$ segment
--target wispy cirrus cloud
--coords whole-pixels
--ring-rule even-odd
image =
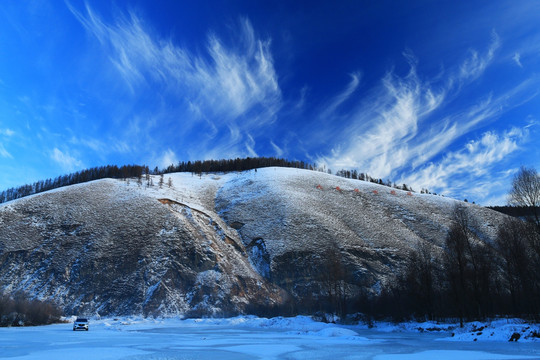
[[[126,16],[117,17],[113,24],[105,23],[87,3],[83,12],[68,3],[68,7],[85,29],[97,39],[107,53],[111,63],[121,76],[127,86],[134,92],[149,85],[156,85],[165,90],[166,94],[177,99],[178,107],[174,115],[182,125],[182,131],[188,133],[197,124],[202,124],[209,129],[208,134],[218,134],[230,133],[230,137],[210,138],[206,146],[225,147],[233,145],[240,149],[249,150],[251,141],[248,134],[274,122],[277,112],[282,108],[281,93],[270,49],[271,41],[257,36],[249,20],[243,18],[237,23],[238,34],[234,45],[228,45],[212,32],[208,35],[204,53],[197,53],[174,43],[171,39],[165,39],[158,36],[132,11]]]
[[[2,142],[0,142],[0,157],[6,158],[9,159],[13,159],[13,157],[11,153],[7,150]],[[14,131],[8,128],[4,128],[6,129],[0,129],[0,135],[4,137],[5,138],[11,138],[15,133]]]
[[[272,141],[270,143],[274,151],[276,157],[283,157],[284,153],[284,150],[277,145]]]
[[[478,78],[479,76],[483,74],[488,65],[492,62],[495,53],[501,44],[498,34],[494,31],[492,31],[492,37],[490,45],[485,53],[486,54],[481,55],[477,50],[473,49],[469,49],[469,55],[461,65],[459,70],[459,74],[458,79],[464,81]]]
[[[131,146],[125,142],[117,139],[109,139],[106,141],[90,137],[79,137],[73,136],[68,142],[73,145],[82,146],[91,149],[94,153],[102,155],[108,154],[112,152],[121,153],[126,153],[131,150]]]
[[[417,76],[415,63],[410,63],[410,71],[405,77],[401,78],[390,72],[386,74],[378,88],[374,90],[367,100],[363,100],[351,111],[347,114],[341,115],[341,122],[346,123],[345,130],[340,136],[341,141],[338,146],[334,148],[331,155],[319,158],[318,163],[324,163],[333,168],[350,167],[359,168],[381,177],[389,176],[393,170],[406,164],[418,152],[411,148],[412,142],[419,134],[419,127],[422,121],[439,107],[446,95],[446,88],[435,88],[425,83]]]
[[[497,197],[501,187],[502,180],[507,180],[511,175],[511,171],[504,174],[497,173],[494,168],[499,162],[518,150],[527,139],[528,133],[527,129],[513,128],[501,134],[494,132],[486,132],[477,140],[473,140],[465,144],[465,146],[457,151],[449,152],[439,161],[435,163],[431,163],[414,173],[404,176],[400,181],[409,184],[415,184],[421,188],[432,189],[444,189],[445,193],[451,196],[462,196],[466,194],[489,201],[500,202]],[[494,193],[496,198],[491,198]]]
[[[159,161],[157,162],[161,169],[164,169],[171,165],[177,165],[179,161],[174,151],[169,148],[165,151],[163,153]]]
[[[487,149],[497,149],[502,154],[509,154],[517,149],[518,138],[516,130],[499,136],[493,133],[486,133],[478,140],[468,143],[467,149],[450,156],[444,155],[465,135],[495,120],[506,112],[534,98],[538,92],[534,89],[539,80],[534,77],[519,82],[502,94],[477,95],[474,101],[460,102],[460,106],[452,106],[462,93],[482,75],[493,61],[497,50],[501,45],[497,34],[493,33],[490,45],[483,54],[472,49],[461,64],[430,79],[421,78],[418,72],[418,62],[410,50],[404,53],[410,68],[408,73],[401,77],[390,71],[381,80],[379,86],[371,90],[364,99],[356,99],[357,106],[347,110],[328,106],[320,112],[326,115],[338,117],[343,129],[330,153],[319,157],[316,162],[335,169],[355,168],[381,178],[391,177],[415,186],[437,186],[438,191],[455,192],[459,185],[439,181],[443,177],[464,170],[476,160],[482,160],[489,164],[505,159],[496,156]],[[342,94],[352,94],[349,83]],[[489,174],[476,172],[472,175],[479,177]],[[451,161],[464,165],[449,166]],[[412,173],[419,175],[415,176],[405,175]]]
[[[1,142],[0,144],[0,156],[6,158],[12,159],[13,157],[5,148],[3,144]]]
[[[55,147],[50,154],[50,158],[58,164],[64,171],[68,172],[72,172],[78,169],[80,169],[84,166],[82,161],[77,159],[64,150],[64,152]]]
[[[350,98],[357,89],[361,81],[362,73],[357,72],[350,74],[350,81],[346,88],[340,93],[333,98],[331,100],[326,106],[323,111],[319,116],[323,118],[327,117],[332,116],[339,107]]]
[[[520,53],[516,52],[512,58],[518,67],[523,68],[523,66],[521,62],[521,57]]]
[[[0,135],[3,135],[9,137],[13,136],[15,133],[14,131],[8,128],[4,129],[0,129]]]

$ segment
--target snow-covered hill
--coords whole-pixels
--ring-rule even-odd
[[[433,195],[410,193],[362,181],[346,179],[318,172],[284,168],[267,168],[249,172],[195,176],[185,173],[165,175],[164,186],[158,187],[159,177],[153,176],[154,186],[139,185],[136,181],[103,180],[67,187],[4,204],[0,208],[0,290],[7,292],[23,291],[39,298],[52,298],[69,313],[132,314],[231,314],[245,311],[251,306],[273,306],[291,298],[302,300],[322,292],[329,277],[330,260],[337,258],[347,273],[347,292],[374,291],[392,279],[408,249],[425,240],[439,247],[444,242],[454,207],[458,201]],[[487,241],[494,237],[495,227],[505,216],[477,205],[458,202],[466,207],[478,234]],[[169,176],[173,187],[167,186]]]

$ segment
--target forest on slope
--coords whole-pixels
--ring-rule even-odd
[[[249,157],[244,158],[213,160],[181,161],[177,164],[172,164],[163,170],[156,167],[152,170],[147,165],[110,165],[95,167],[56,177],[38,181],[33,183],[7,189],[0,192],[0,204],[32,195],[67,186],[108,178],[125,180],[132,178],[142,183],[144,177],[150,186],[150,175],[160,175],[181,172],[187,172],[199,175],[206,173],[222,173],[246,171],[266,167],[279,167],[303,169],[331,173],[331,170],[301,161],[293,161],[280,158],[268,157]],[[335,175],[342,177],[367,181],[409,191],[411,188],[405,184],[399,186],[389,181],[384,182],[382,179],[374,178],[365,173],[361,173],[356,170],[338,170]],[[428,193],[428,189],[422,189],[422,193]]]

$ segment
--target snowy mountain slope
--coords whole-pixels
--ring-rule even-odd
[[[268,277],[284,288],[293,283],[295,288],[286,288],[298,294],[307,294],[311,291],[322,291],[314,285],[314,279],[325,278],[328,265],[327,253],[337,253],[351,277],[350,284],[364,284],[371,288],[380,282],[391,280],[396,267],[411,248],[419,242],[427,241],[441,247],[446,236],[456,204],[461,204],[469,209],[471,223],[475,224],[477,233],[485,239],[492,239],[495,234],[495,226],[504,216],[482,207],[434,195],[410,193],[375,184],[309,171],[273,168],[260,170],[250,176],[238,177],[224,184],[218,193],[216,201],[217,210],[227,222],[241,225],[239,232],[248,250],[255,247],[255,256],[265,254]],[[259,264],[264,260],[259,258],[251,262]]]
[[[21,290],[41,298],[53,298],[69,313],[100,313],[125,314],[138,313],[153,314],[197,312],[203,314],[240,312],[247,302],[271,303],[279,300],[278,292],[270,287],[251,267],[237,240],[207,215],[188,206],[177,204],[164,204],[156,200],[152,192],[114,180],[102,180],[57,191],[14,202],[0,208],[0,274],[2,291],[13,292]]]
[[[357,293],[363,290],[376,291],[380,284],[390,280],[407,251],[421,240],[440,246],[444,241],[456,201],[438,196],[413,194],[370,183],[342,178],[318,172],[281,168],[267,168],[249,172],[196,176],[184,173],[166,175],[163,187],[157,186],[159,177],[153,176],[154,186],[139,185],[134,181],[102,180],[64,188],[8,203],[0,206],[0,290],[9,292],[24,291],[40,298],[54,298],[68,313],[133,314],[189,313],[199,315],[238,313],[253,305],[268,306],[281,303],[288,294],[299,300],[325,292],[332,253],[336,255],[347,274],[348,292]],[[467,207],[478,234],[486,240],[493,238],[496,225],[505,215],[474,205],[461,203]],[[167,186],[169,176],[174,186]]]

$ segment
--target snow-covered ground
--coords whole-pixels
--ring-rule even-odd
[[[299,169],[273,167],[244,172],[204,174],[176,173],[165,175],[160,187],[161,176],[153,175],[148,181],[104,179],[54,190],[0,205],[0,248],[5,261],[0,268],[0,290],[6,293],[24,292],[35,298],[53,300],[67,313],[83,313],[87,315],[130,314],[181,315],[194,310],[198,314],[244,314],[245,305],[279,304],[286,294],[300,301],[324,293],[328,251],[339,255],[350,280],[345,287],[352,299],[364,291],[375,294],[392,281],[410,251],[420,244],[432,246],[435,253],[442,249],[456,204],[465,205],[475,234],[484,241],[492,241],[505,215],[482,207],[434,195],[411,193],[368,182],[342,178],[324,173]]]
[[[37,327],[0,329],[0,358],[21,359],[243,359],[364,359],[387,360],[424,359],[540,359],[540,342],[538,338],[524,339],[526,335],[540,328],[515,321],[498,321],[488,324],[470,323],[462,331],[452,330],[451,326],[430,323],[395,325],[378,323],[372,330],[363,325],[353,326],[343,326],[316,322],[306,317],[268,319],[251,317],[238,317],[226,319],[192,319],[188,320],[127,318],[91,320],[89,332],[73,332],[71,323]],[[523,337],[517,342],[508,343],[508,337],[514,332],[520,332]],[[486,336],[476,335],[480,332]]]

